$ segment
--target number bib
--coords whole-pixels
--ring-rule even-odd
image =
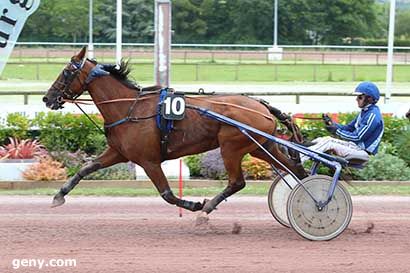
[[[170,93],[165,96],[165,97],[162,103],[161,111],[161,115],[162,115],[164,119],[171,120],[181,120],[184,118],[185,114],[186,103],[185,102],[185,98],[183,94],[174,94]]]

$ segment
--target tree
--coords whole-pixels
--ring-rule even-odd
[[[173,23],[175,31],[174,41],[189,43],[230,43],[234,44],[245,43],[256,44],[272,42],[272,1],[268,0],[243,0],[239,1],[235,0],[177,0],[173,2]]]
[[[311,21],[317,20],[317,17],[322,17],[322,14],[310,15],[310,8],[308,0],[294,0],[292,1],[279,1],[278,4],[278,44],[309,44],[311,40],[309,36],[308,28],[311,24]]]
[[[88,33],[88,1],[78,0],[62,1],[42,0],[39,9],[30,17],[21,35],[23,40],[32,40],[35,36],[37,41],[39,37],[43,41],[64,41],[75,42],[87,39],[86,38]],[[86,16],[81,16],[85,14]]]
[[[380,25],[377,21],[377,10],[373,0],[308,0],[310,9],[308,31],[311,35],[312,42],[316,44],[340,44],[343,38],[348,37],[371,37],[380,31]]]
[[[154,34],[154,2],[151,0],[123,0],[123,5],[122,22],[123,28],[122,32],[123,38],[123,42],[152,42]],[[101,34],[98,40],[108,42],[106,41],[114,42],[116,37],[116,0],[104,0],[101,4],[101,6],[96,17],[96,23],[100,28],[99,33]]]
[[[273,11],[273,1],[265,0],[248,0],[234,1],[227,1],[230,5],[229,15],[231,28],[228,32],[229,36],[231,37],[232,43],[237,43],[258,44],[262,43],[267,44],[272,44],[273,23],[272,19]]]
[[[402,11],[398,11],[396,19],[396,36],[402,37],[405,38],[410,38],[410,10],[400,10]]]
[[[173,41],[183,43],[191,43],[200,42],[204,40],[204,36],[207,30],[207,23],[203,19],[201,5],[202,1],[184,0],[177,0],[172,2],[172,19],[173,25],[172,27],[174,31]]]
[[[374,2],[374,0],[279,0],[279,11],[278,40],[279,44],[340,44],[343,38],[376,38],[385,37],[387,28],[386,5]],[[174,34],[172,39],[174,43],[210,43],[239,44],[271,44],[273,29],[273,12],[274,0],[172,0],[172,27]],[[28,20],[19,41],[33,41],[86,42],[88,38],[88,12],[89,0],[42,0],[39,9]],[[154,0],[123,0],[123,42],[152,42],[154,35]],[[94,17],[93,34],[95,42],[115,42],[116,32],[116,0],[93,0]],[[410,16],[409,11],[399,11],[397,18],[397,35],[410,36]]]

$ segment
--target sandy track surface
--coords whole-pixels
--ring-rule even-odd
[[[160,198],[69,197],[65,206],[53,209],[49,208],[51,197],[0,196],[0,272],[199,272],[406,272],[410,272],[410,197],[353,197],[354,207],[353,218],[347,230],[334,240],[326,242],[313,242],[305,240],[290,229],[284,228],[273,219],[269,212],[266,197],[233,197],[220,205],[218,210],[211,214],[209,223],[200,227],[195,226],[196,213],[184,211],[182,219],[178,214],[178,208],[168,205]],[[46,263],[53,259],[76,259],[76,267],[57,267],[45,266],[41,269],[34,266],[14,269],[13,259],[43,259]],[[240,232],[235,235],[234,226],[241,226]],[[201,198],[191,197],[195,201]]]

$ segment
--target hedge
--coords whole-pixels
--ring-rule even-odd
[[[106,146],[105,136],[99,132],[95,126],[83,115],[77,115],[69,113],[65,114],[56,112],[51,112],[47,113],[39,113],[34,119],[30,119],[19,113],[9,113],[6,119],[0,120],[0,145],[7,143],[8,137],[16,137],[21,139],[28,138],[38,138],[47,149],[51,151],[73,151],[82,150],[90,154],[99,154]],[[394,117],[385,114],[384,118],[385,129],[383,138],[383,142],[393,143],[397,140],[397,136],[408,130],[409,123],[407,119]],[[321,120],[310,120],[296,119],[305,138],[312,139],[321,136],[329,135]],[[353,119],[358,113],[341,113],[333,115],[333,119],[341,123],[345,123]],[[91,118],[102,128],[103,122],[99,115],[91,115]],[[318,116],[314,115],[305,114],[304,117]]]
[[[40,113],[33,119],[29,119],[23,115],[18,113],[9,114],[6,119],[0,121],[0,144],[6,143],[9,137],[16,137],[21,139],[29,137],[34,138],[38,138],[42,144],[46,147],[48,151],[69,151],[73,152],[81,150],[89,154],[99,154],[105,149],[106,145],[105,136],[98,131],[94,124],[83,115],[77,115],[69,113],[65,114],[56,112],[49,112],[48,114]],[[102,127],[103,122],[98,115],[90,115],[97,124]]]
[[[46,147],[49,152],[60,152],[62,151],[73,152],[81,151],[88,155],[93,156],[100,154],[107,147],[105,136],[99,132],[95,126],[83,115],[66,114],[53,112],[38,114],[35,119],[30,119],[19,113],[14,113],[10,114],[4,119],[0,120],[0,145],[4,144],[8,141],[8,137],[16,137],[21,139],[28,138],[37,138]],[[403,169],[402,175],[403,179],[410,179],[406,176],[410,173],[406,170],[410,165],[410,128],[408,120],[404,118],[399,118],[386,115],[384,117],[385,129],[381,147],[382,152],[369,162],[367,169],[360,173],[354,172],[355,178],[370,179],[377,179],[382,176],[393,176],[389,170],[391,163],[395,166],[395,170]],[[301,129],[302,133],[306,139],[311,140],[320,136],[329,135],[324,126],[322,120],[310,120],[298,119],[297,122]],[[207,168],[206,173],[200,164],[205,159],[199,155],[187,157],[186,161],[193,175],[197,175],[214,172],[210,168],[212,161]],[[358,113],[340,113],[332,115],[334,119],[343,124],[353,119]],[[90,115],[101,128],[103,121],[98,115]],[[305,118],[313,115],[305,114]],[[258,168],[257,173],[262,172]]]

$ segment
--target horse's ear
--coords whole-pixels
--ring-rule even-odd
[[[87,48],[85,45],[77,55],[75,58],[79,61],[83,59],[85,57],[86,49]]]

